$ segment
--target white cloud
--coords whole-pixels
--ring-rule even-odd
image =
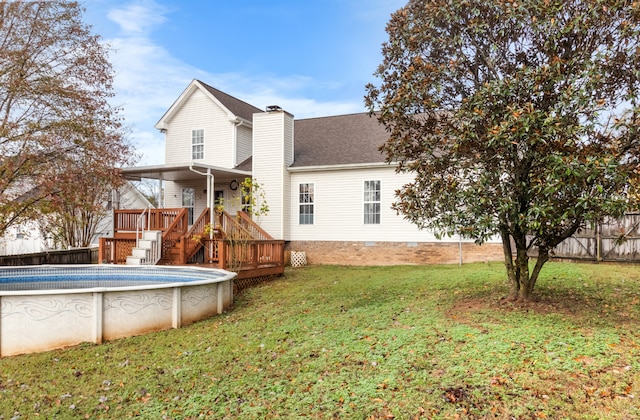
[[[192,79],[199,79],[239,99],[263,109],[268,105],[278,105],[298,118],[302,118],[360,112],[364,110],[362,102],[321,102],[307,96],[312,91],[335,89],[336,85],[324,85],[309,77],[297,75],[288,76],[232,73],[213,73],[197,68],[175,58],[164,47],[153,42],[150,35],[167,21],[168,9],[151,0],[143,0],[112,7],[105,15],[119,26],[118,35],[105,36],[105,41],[113,49],[111,57],[115,72],[114,87],[116,91],[115,105],[123,106],[125,122],[129,127],[131,140],[141,157],[138,165],[152,165],[164,163],[164,137],[153,126],[187,86]]]
[[[139,34],[148,33],[166,21],[165,15],[168,11],[165,7],[151,0],[142,0],[129,4],[122,8],[114,9],[110,10],[107,15],[108,19],[118,24],[124,34]]]

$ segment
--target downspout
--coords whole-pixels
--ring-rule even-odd
[[[211,172],[211,168],[208,168],[206,173],[201,172],[194,169],[192,164],[188,168],[193,172],[207,177],[207,203],[210,210],[210,239],[213,239],[214,215],[214,205],[213,200],[214,192],[213,194],[214,182],[214,176]]]

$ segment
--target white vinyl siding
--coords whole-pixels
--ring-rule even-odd
[[[397,174],[393,165],[383,167],[291,172],[291,208],[290,235],[285,240],[298,241],[341,241],[394,242],[459,242],[459,237],[445,237],[439,241],[430,230],[420,230],[390,207],[396,199],[394,192],[413,180],[414,174]],[[363,180],[380,180],[380,216],[381,224],[371,224],[367,225],[363,223]],[[299,187],[300,183],[314,183],[314,225],[299,225]]]
[[[192,142],[191,140],[192,152],[192,160],[200,160],[204,159],[204,129],[194,129],[191,136]]]
[[[234,135],[235,125],[229,121],[228,113],[199,90],[195,90],[170,120],[165,121],[165,161],[166,165],[184,164],[193,161],[192,138],[192,130],[196,128],[204,130],[205,135],[203,163],[228,168],[235,167],[234,142]]]
[[[246,126],[242,125],[242,126],[237,127],[237,131],[236,160],[236,165],[242,163],[252,155],[252,129]]]
[[[369,181],[364,181],[364,204],[363,208],[364,218],[364,224],[380,224],[381,212],[381,184],[380,180],[373,180]]]
[[[298,225],[298,194],[296,185],[293,193],[287,168],[291,164],[293,144],[293,116],[285,112],[265,112],[253,114],[253,145],[252,172],[254,181],[261,185],[269,208],[269,213],[260,219],[259,223],[263,229],[276,239],[284,239],[288,236],[291,223]]]
[[[313,183],[300,183],[299,186],[299,224],[304,225],[314,225],[315,187]]]

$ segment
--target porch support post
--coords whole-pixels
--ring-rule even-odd
[[[213,174],[209,168],[207,179],[208,204],[209,208],[209,222],[210,230],[209,228],[210,239],[210,244],[213,244],[214,232],[215,224],[214,199],[215,201],[214,182],[215,178]],[[213,245],[209,247],[209,259],[212,260],[214,251]]]
[[[158,200],[158,208],[164,208],[165,206],[165,201],[163,187],[163,174],[164,173],[160,172],[158,180],[158,186],[159,190],[158,195],[159,193]]]
[[[214,204],[215,199],[214,186],[215,177],[210,168],[207,171],[207,204],[210,210],[209,215],[209,223],[211,227],[210,234],[210,239],[213,239],[213,228],[215,227],[214,222],[215,222],[214,217],[214,208],[215,202]]]

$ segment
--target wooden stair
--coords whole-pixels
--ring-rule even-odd
[[[180,243],[178,243],[166,249],[165,250],[162,257],[158,262],[158,265],[174,265],[179,264],[181,254],[181,250]]]

